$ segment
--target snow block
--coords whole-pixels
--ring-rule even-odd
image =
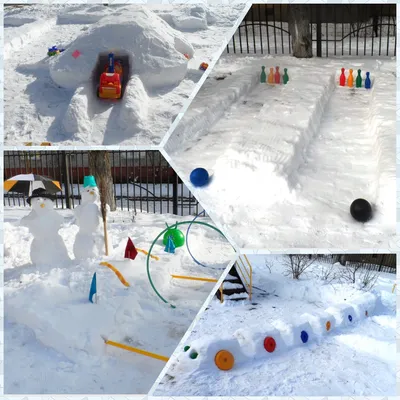
[[[366,293],[359,296],[353,299],[352,298],[350,303],[354,310],[355,316],[359,319],[363,319],[369,316],[373,315],[375,310],[377,297],[371,293]]]
[[[306,321],[302,321],[304,322],[296,322],[293,326],[293,344],[296,346],[307,344],[315,340],[315,335],[314,331],[313,331],[310,323]]]
[[[299,321],[302,322],[308,322],[310,325],[313,331],[316,336],[322,336],[327,334],[331,332],[335,327],[336,320],[335,320],[334,316],[328,313],[323,311],[324,312],[314,312],[313,314],[305,313],[300,316]]]
[[[236,338],[228,337],[222,338],[218,336],[207,336],[207,338],[202,338],[187,344],[190,348],[185,353],[185,357],[190,359],[195,364],[198,369],[219,369],[215,364],[215,357],[218,352],[222,350],[229,351],[234,357],[234,367],[239,363],[243,363],[244,361],[248,361],[248,357],[244,354],[238,341]],[[198,354],[195,359],[191,359],[194,352]]]
[[[283,340],[278,330],[268,324],[269,325],[258,326],[251,328],[238,329],[233,335],[239,343],[244,354],[251,358],[262,358],[275,353],[281,352],[287,348],[286,344]],[[268,352],[264,345],[265,338],[273,338],[276,347],[272,352]]]
[[[56,84],[67,89],[75,89],[91,79],[92,73],[95,68],[99,53],[112,52],[116,54],[123,53],[130,57],[131,73],[139,75],[147,89],[162,87],[179,84],[185,77],[187,70],[187,60],[183,54],[193,56],[194,50],[182,33],[175,30],[153,12],[145,7],[126,7],[117,17],[115,15],[103,18],[98,22],[91,25],[89,29],[72,42],[64,52],[49,61],[51,77]],[[71,54],[77,49],[81,54],[76,60]]]
[[[354,308],[348,304],[344,303],[342,304],[338,304],[333,307],[330,307],[325,310],[328,314],[329,313],[334,316],[336,324],[337,327],[342,326],[348,326],[354,323],[356,318],[356,314]]]

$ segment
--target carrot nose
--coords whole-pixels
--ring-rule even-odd
[[[91,194],[89,195],[94,195],[94,192],[92,191],[88,192]]]
[[[43,203],[41,203],[40,206],[41,208],[45,208],[45,204]]]

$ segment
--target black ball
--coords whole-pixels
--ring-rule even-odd
[[[353,218],[358,221],[361,222],[366,222],[372,218],[372,207],[371,205],[367,200],[363,199],[357,199],[355,200],[354,200],[350,207],[350,212]]]

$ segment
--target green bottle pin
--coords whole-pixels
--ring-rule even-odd
[[[289,82],[289,77],[287,72],[287,68],[284,68],[283,83],[286,84],[287,84],[288,80]]]
[[[260,78],[260,82],[262,83],[265,83],[266,81],[266,77],[265,66],[262,66],[262,70]]]
[[[361,68],[360,70],[359,68],[358,73],[356,80],[356,88],[361,88],[362,86],[362,81],[361,72]]]

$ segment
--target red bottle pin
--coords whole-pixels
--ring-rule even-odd
[[[341,69],[340,82],[340,86],[345,86],[346,83],[345,70],[344,68]]]
[[[281,78],[279,70],[279,67],[276,67],[275,78],[275,83],[278,84],[280,83],[280,78]]]

